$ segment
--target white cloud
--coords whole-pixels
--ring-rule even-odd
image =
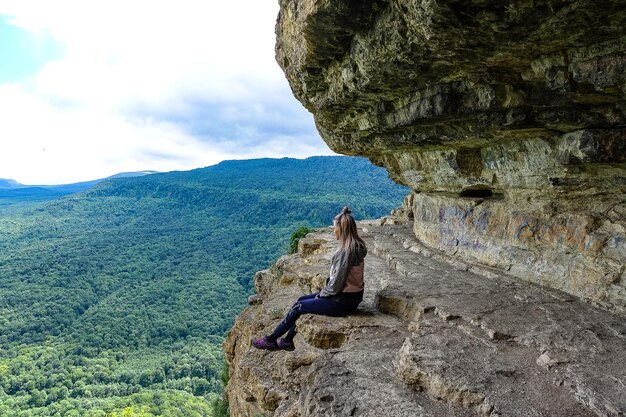
[[[78,107],[58,109],[15,85],[0,86],[0,114],[4,115],[1,128],[3,138],[0,156],[0,165],[2,172],[14,173],[19,181],[27,184],[50,183],[64,183],[82,179],[92,179],[107,176],[120,171],[149,169],[152,162],[157,162],[160,170],[189,169],[187,165],[198,166],[208,165],[233,156],[213,149],[209,145],[183,133],[176,126],[147,119],[129,123],[119,115],[112,115]],[[168,159],[150,158],[151,154],[169,155]]]
[[[0,177],[13,177],[22,183],[60,183],[101,177],[121,171],[152,169],[162,171],[206,166],[224,159],[289,156],[299,157],[331,153],[315,132],[311,117],[292,96],[283,74],[274,60],[274,24],[278,9],[277,1],[243,0],[225,2],[181,0],[177,1],[112,0],[105,2],[79,0],[31,1],[0,1],[0,15],[8,16],[11,23],[33,32],[52,37],[65,48],[63,59],[46,64],[34,78],[10,85],[0,85],[0,138]]]

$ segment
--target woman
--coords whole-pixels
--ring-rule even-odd
[[[271,335],[252,340],[252,346],[260,349],[277,350],[287,350],[291,351],[295,349],[293,341],[297,331],[296,322],[300,315],[306,313],[333,316],[344,316],[354,312],[363,298],[364,288],[364,258],[368,252],[364,242],[358,235],[356,224],[348,207],[344,207],[341,213],[334,218],[333,224],[336,237],[340,242],[340,246],[332,257],[330,274],[322,291],[302,296],[295,302],[286,316],[275,329]],[[278,338],[287,332],[285,338]]]

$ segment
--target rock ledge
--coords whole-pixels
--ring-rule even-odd
[[[308,315],[300,317],[295,352],[267,352],[251,348],[250,339],[269,333],[299,295],[317,290],[323,285],[332,252],[336,244],[330,228],[313,233],[301,240],[298,254],[283,257],[270,269],[256,274],[257,298],[237,318],[224,343],[226,355],[230,368],[230,381],[225,391],[234,417],[272,416],[279,417],[330,416],[410,417],[415,416],[618,416],[626,415],[626,321],[623,315],[605,311],[560,291],[517,280],[494,269],[473,266],[426,248],[416,240],[411,223],[391,218],[387,221],[359,222],[359,228],[370,249],[366,262],[366,294],[357,314],[343,318]]]

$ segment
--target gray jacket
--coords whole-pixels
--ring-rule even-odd
[[[319,296],[322,297],[339,298],[337,296],[343,292],[352,293],[363,291],[364,287],[363,275],[364,263],[364,259],[367,253],[367,248],[358,244],[356,250],[352,255],[346,248],[339,248],[332,258],[329,277],[324,288],[320,291]]]

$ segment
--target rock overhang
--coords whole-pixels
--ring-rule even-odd
[[[410,155],[440,150],[479,150],[524,141],[548,142],[557,164],[563,134],[591,129],[584,135],[602,144],[602,134],[595,139],[597,130],[614,128],[626,125],[626,38],[622,29],[626,26],[626,14],[622,1],[555,1],[547,2],[519,1],[422,1],[282,1],[277,27],[276,58],[286,74],[295,96],[312,112],[321,135],[333,150],[342,153],[369,157],[374,162],[388,167],[396,179],[401,179],[394,160]],[[603,162],[624,164],[622,153]],[[626,132],[621,128],[616,134],[623,138]],[[461,169],[456,175],[468,177]],[[424,189],[412,183],[411,188]]]
[[[277,25],[276,57],[296,97],[312,114],[322,137],[335,152],[368,157],[373,163],[386,167],[391,178],[415,191],[408,209],[413,211],[415,236],[430,247],[480,263],[500,267],[521,278],[559,288],[610,307],[626,308],[626,32],[626,9],[622,0],[497,1],[493,0],[398,0],[340,1],[282,0]]]

